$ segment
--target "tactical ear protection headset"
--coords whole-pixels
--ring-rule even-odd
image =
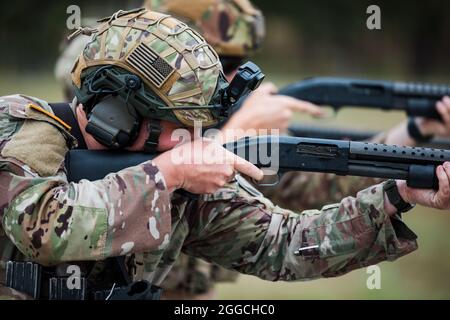
[[[181,123],[172,111],[179,110],[209,109],[219,124],[223,124],[233,112],[236,106],[240,105],[239,100],[243,99],[260,85],[265,76],[257,66],[250,61],[239,68],[237,73],[229,85],[221,74],[210,105],[204,106],[178,106],[170,107],[149,88],[145,85],[139,77],[124,69],[111,65],[90,68],[83,71],[82,78],[84,77],[81,88],[76,88],[76,94],[79,100],[83,105],[87,114],[88,122],[86,129],[97,141],[109,148],[116,149],[125,148],[135,142],[144,118],[150,119],[149,136],[145,144],[145,152],[155,152],[161,131],[159,120],[164,120],[176,123]]]

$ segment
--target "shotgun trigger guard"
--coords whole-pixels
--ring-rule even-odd
[[[275,186],[279,183],[280,179],[280,174],[279,172],[276,174],[277,178],[275,182],[267,183],[260,183],[260,181],[258,181],[252,178],[253,179],[251,179],[254,184],[261,187],[271,187]]]

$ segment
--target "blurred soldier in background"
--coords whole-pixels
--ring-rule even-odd
[[[173,15],[199,31],[218,53],[227,78],[231,80],[239,66],[261,46],[265,35],[265,23],[263,14],[247,0],[191,0],[187,6],[185,0],[146,0],[144,6],[149,9]],[[369,178],[347,177],[337,177],[331,174],[322,174],[291,172],[283,176],[276,187],[259,187],[261,191],[279,205],[296,211],[308,208],[318,208],[331,201],[337,201],[345,196],[354,194],[358,191],[379,181]],[[251,95],[236,113],[222,129],[278,129],[282,133],[286,132],[294,112],[302,112],[319,117],[322,113],[320,108],[309,103],[278,95],[276,85],[267,82]],[[237,274],[195,258],[182,255],[177,262],[163,283],[165,298],[180,299],[201,299],[214,297],[214,282],[235,281]],[[73,96],[72,85],[69,76],[73,62],[90,38],[86,36],[79,36],[68,44],[57,63],[55,74],[65,88],[64,92],[67,100],[71,100]],[[435,134],[446,136],[450,131],[450,101],[439,103],[438,111],[448,120],[443,123],[421,119],[416,119],[419,132],[424,136]],[[413,146],[417,143],[408,133],[406,122],[373,139],[374,142]],[[316,192],[319,190],[326,190],[326,192]]]

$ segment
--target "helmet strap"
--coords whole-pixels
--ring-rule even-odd
[[[156,150],[159,143],[159,138],[161,134],[162,130],[161,128],[160,121],[155,119],[149,119],[148,126],[148,128],[149,134],[144,146],[144,152],[147,153],[154,153],[158,150]]]

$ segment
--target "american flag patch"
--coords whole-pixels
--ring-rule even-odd
[[[141,43],[135,47],[126,58],[126,61],[148,79],[154,85],[159,88],[163,85],[172,74],[176,70],[156,53],[156,52],[146,45]]]

